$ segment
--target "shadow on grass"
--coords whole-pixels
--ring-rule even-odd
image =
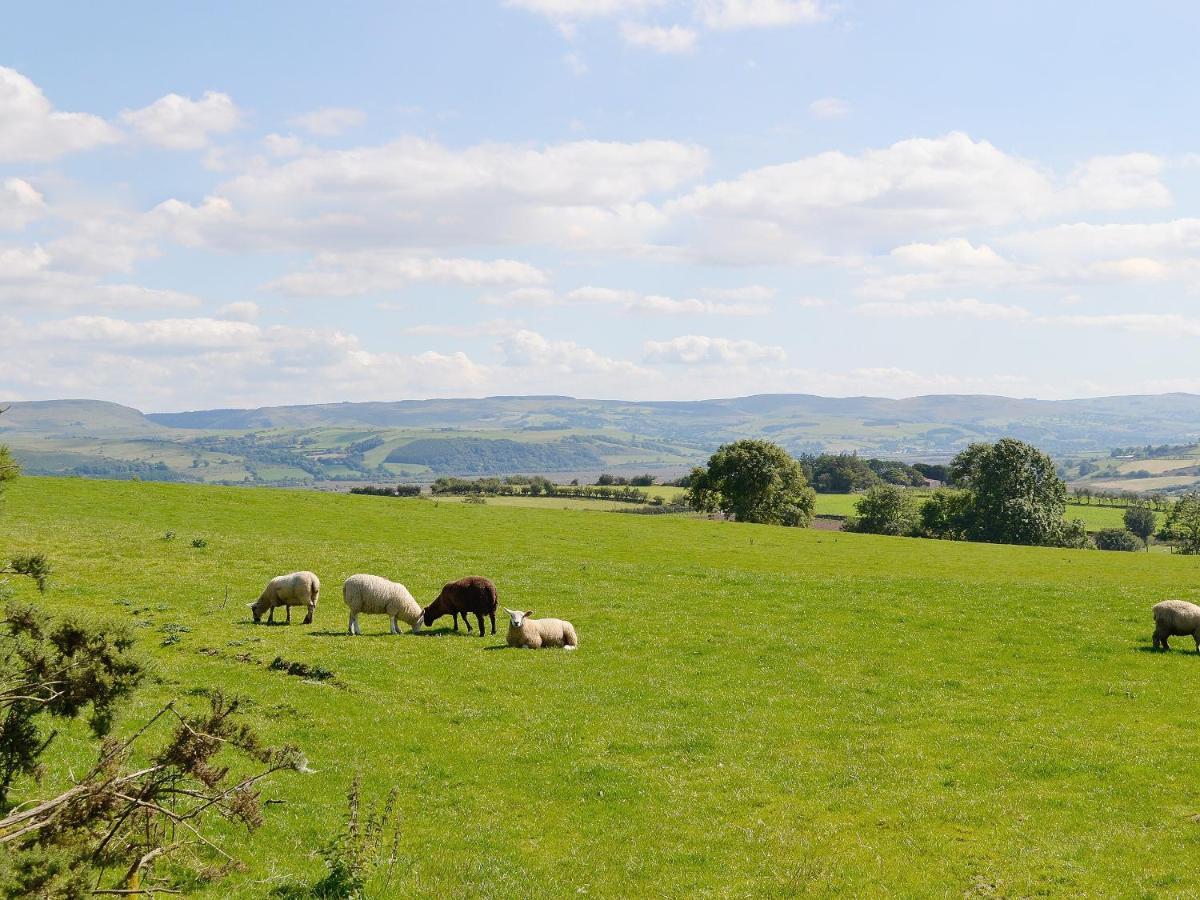
[[[517,649],[517,648],[510,647],[507,643],[503,644],[490,645],[482,649],[489,651]]]
[[[1136,648],[1136,652],[1154,654],[1164,654],[1169,653],[1178,654],[1182,654],[1190,656],[1199,656],[1194,646],[1186,647],[1186,648],[1178,646],[1173,647],[1168,650],[1161,650],[1156,648],[1151,645],[1141,645]]]

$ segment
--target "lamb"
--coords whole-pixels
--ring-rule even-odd
[[[302,624],[312,623],[319,596],[320,584],[318,577],[310,571],[300,571],[272,578],[258,599],[253,603],[248,605],[252,612],[255,625],[260,622],[262,614],[269,611],[267,623],[273,624],[274,609],[278,606],[286,607],[287,621],[290,626],[290,610],[292,606],[307,606],[307,614]]]
[[[349,610],[349,635],[362,635],[358,619],[359,613],[374,614],[385,614],[391,617],[390,629],[392,634],[399,634],[398,619],[410,625],[414,633],[420,632],[423,610],[404,585],[375,575],[365,574],[355,574],[346,579],[342,586],[343,598]]]
[[[487,578],[470,576],[445,585],[437,598],[423,610],[423,622],[429,627],[437,618],[449,614],[454,617],[454,631],[458,631],[458,616],[461,615],[469,634],[472,627],[467,617],[468,613],[474,614],[478,622],[480,637],[485,635],[483,616],[490,616],[492,635],[496,634],[496,622],[495,613],[498,601],[495,585]]]
[[[578,640],[574,627],[570,622],[556,618],[530,619],[531,611],[522,612],[504,608],[510,618],[510,624],[507,634],[507,642],[510,647],[536,649],[544,647],[561,647],[565,650],[575,650],[578,646]]]
[[[1191,635],[1195,639],[1197,652],[1200,653],[1200,606],[1181,600],[1167,600],[1155,604],[1152,611],[1155,622],[1155,629],[1153,635],[1153,644],[1156,649],[1160,647],[1165,651],[1169,650],[1168,639],[1171,636]]]

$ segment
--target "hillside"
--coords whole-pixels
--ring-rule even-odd
[[[365,798],[377,802],[398,782],[402,841],[389,885],[373,884],[370,896],[848,896],[1193,896],[1200,892],[1200,871],[1186,864],[1198,842],[1186,751],[1196,734],[1193,653],[1149,653],[1150,604],[1166,596],[1198,599],[1194,560],[1181,557],[961,544],[640,516],[263,490],[30,478],[15,483],[0,514],[0,547],[47,550],[56,565],[54,588],[45,598],[16,583],[20,596],[51,609],[128,621],[157,673],[115,725],[125,735],[168,698],[192,707],[215,687],[242,695],[249,720],[270,740],[303,747],[314,774],[280,775],[264,785],[267,824],[256,835],[222,834],[222,842],[247,868],[195,889],[204,896],[261,896],[321,877],[318,848],[344,823],[346,787],[361,772]],[[474,572],[495,578],[502,603],[573,620],[582,646],[575,654],[504,650],[503,637],[455,635],[443,619],[429,636],[389,636],[382,617],[363,618],[364,636],[350,639],[338,590],[342,578],[361,570],[401,579],[425,603],[447,579]],[[254,627],[244,607],[270,575],[302,567],[317,571],[324,585],[313,626]],[[41,786],[20,782],[15,796],[46,795],[93,759],[79,723],[67,723]],[[269,669],[275,656],[331,670],[334,680],[317,684]]]
[[[600,471],[678,473],[703,460],[718,444],[744,437],[766,437],[797,453],[844,449],[870,455],[916,458],[947,458],[972,441],[1015,435],[1059,456],[1102,453],[1115,446],[1193,442],[1200,438],[1200,395],[1180,394],[1045,401],[986,396],[939,395],[897,400],[864,397],[836,398],[788,394],[686,402],[636,402],[544,396],[332,404],[148,414],[106,402],[77,400],[14,404],[0,420],[0,438],[12,446],[30,472],[204,482],[310,484],[399,479],[426,480],[441,475],[537,473],[591,475]]]

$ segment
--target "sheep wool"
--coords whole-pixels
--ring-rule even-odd
[[[255,624],[259,622],[263,613],[268,612],[268,623],[273,624],[274,609],[279,606],[286,607],[287,621],[290,625],[290,610],[292,606],[307,606],[307,613],[303,624],[311,624],[319,596],[320,584],[318,577],[314,573],[307,571],[300,571],[272,578],[258,599],[249,605]]]
[[[1168,637],[1190,635],[1195,639],[1197,652],[1200,653],[1200,606],[1183,600],[1167,600],[1156,604],[1152,610],[1155,623],[1153,638],[1153,645],[1157,649],[1169,650]]]
[[[385,614],[391,618],[391,634],[399,634],[398,620],[410,625],[414,633],[421,631],[422,608],[404,585],[375,575],[365,574],[354,574],[343,583],[343,599],[349,610],[349,623],[348,630],[351,635],[362,634],[357,617],[361,614]]]
[[[510,647],[534,649],[560,647],[566,650],[575,650],[578,646],[578,639],[574,627],[570,622],[555,618],[534,619],[529,618],[531,611],[521,612],[504,608],[510,617],[510,624],[507,634],[507,642]]]

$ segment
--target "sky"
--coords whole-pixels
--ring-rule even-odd
[[[10,5],[0,35],[0,400],[94,397],[150,411],[505,394],[551,394],[624,399],[691,399],[783,392],[901,397],[938,392],[1050,398],[1200,390],[1200,122],[1193,87],[1200,82],[1200,5],[1181,2],[828,2],[824,0],[550,0],[85,4],[47,1]]]

